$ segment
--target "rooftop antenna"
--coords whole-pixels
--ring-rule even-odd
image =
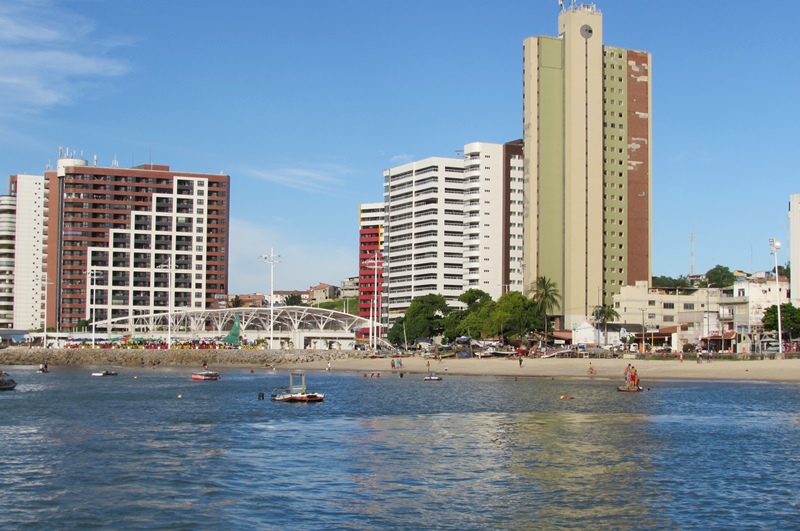
[[[93,157],[93,166],[97,166],[97,156],[96,153]]]
[[[118,166],[118,161],[116,157],[116,155],[114,155],[114,157],[112,161],[112,168],[117,168]]]
[[[694,233],[690,233],[690,276],[694,276]]]

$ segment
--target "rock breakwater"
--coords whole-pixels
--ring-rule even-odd
[[[207,363],[211,365],[229,365],[262,366],[331,361],[341,359],[362,359],[368,357],[368,352],[361,350],[304,350],[298,349],[282,350],[234,349],[88,349],[81,348],[69,349],[39,349],[23,347],[10,347],[0,351],[0,365],[37,365],[47,360],[50,366],[69,365],[160,366],[197,366]]]

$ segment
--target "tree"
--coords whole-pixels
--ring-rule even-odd
[[[676,279],[668,276],[653,276],[651,282],[652,287],[657,288],[687,288],[691,286],[689,280],[685,276],[681,276]]]
[[[467,310],[472,311],[485,304],[492,301],[491,296],[487,293],[481,290],[475,288],[471,288],[458,297],[459,301],[467,305]]]
[[[712,286],[718,288],[724,288],[733,285],[735,278],[733,274],[728,267],[718,265],[706,272],[707,287]]]
[[[412,340],[418,338],[433,338],[443,333],[445,317],[451,312],[443,295],[429,294],[413,299],[405,313],[404,317],[396,320],[388,336],[390,341],[394,344],[402,344],[404,335],[403,326],[405,326],[405,336]]]
[[[548,314],[559,308],[560,308],[561,296],[556,282],[544,276],[539,276],[531,287],[532,297],[536,313],[544,317],[544,330],[546,339],[550,327],[548,320]]]
[[[234,299],[233,299],[231,307],[234,308],[244,307],[244,302],[240,297],[239,295],[235,295]]]
[[[302,306],[302,298],[299,294],[293,293],[285,297],[284,302],[287,306]]]
[[[608,305],[596,306],[595,313],[599,321],[604,325],[605,343],[608,344],[607,326],[608,322],[612,322],[619,319],[620,315],[612,306]]]
[[[800,310],[790,303],[783,303],[781,306],[781,327],[784,333],[789,332],[789,340],[800,335]],[[777,307],[774,305],[765,310],[764,316],[762,320],[765,331],[778,330]]]
[[[498,301],[490,320],[490,325],[505,335],[506,333],[510,336],[515,336],[521,339],[526,339],[528,331],[537,323],[536,316],[536,310],[532,301],[519,292],[514,291],[505,293]]]

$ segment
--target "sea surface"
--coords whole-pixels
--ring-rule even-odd
[[[106,367],[53,367],[49,374],[37,373],[33,367],[2,367],[20,383],[16,390],[0,394],[0,529],[291,529],[314,530],[351,529],[800,529],[800,384],[695,381],[653,382],[642,393],[619,393],[613,381],[444,375],[442,382],[424,382],[421,375],[384,372],[379,379],[358,373],[307,372],[308,388],[327,394],[324,404],[288,404],[269,401],[272,388],[288,385],[288,372],[223,368],[221,381],[191,382],[189,369],[117,369],[119,376],[91,377],[90,372]]]

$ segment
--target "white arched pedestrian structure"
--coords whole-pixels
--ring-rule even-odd
[[[290,347],[295,348],[327,348],[350,349],[355,348],[355,330],[370,326],[370,320],[339,311],[303,306],[274,307],[272,312],[267,308],[244,307],[213,310],[174,310],[170,313],[140,314],[99,321],[95,325],[97,332],[110,337],[138,337],[166,339],[169,329],[173,339],[183,340],[222,339],[233,326],[238,315],[242,339],[249,341],[264,339],[268,342],[270,329],[273,330],[275,344],[268,348]],[[73,333],[72,338],[80,338],[83,334]],[[270,316],[274,319],[270,328]]]

